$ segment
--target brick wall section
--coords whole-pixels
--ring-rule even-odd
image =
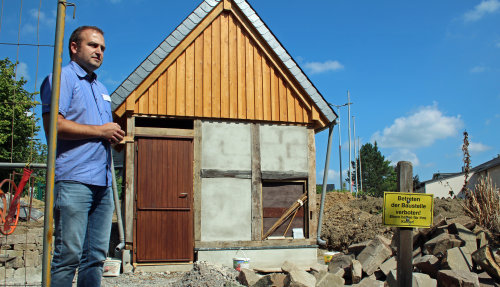
[[[30,228],[27,233],[18,232],[22,230],[16,230],[15,234],[0,237],[0,282],[19,283],[34,283],[41,282],[42,259],[43,251],[43,227],[37,227],[35,228]]]

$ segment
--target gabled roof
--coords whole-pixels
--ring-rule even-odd
[[[127,98],[152,72],[189,34],[219,3],[225,1],[229,2],[231,0],[205,0],[157,47],[136,69],[135,69],[111,95],[112,101],[112,109],[115,111],[118,107],[124,103]],[[286,67],[290,73],[300,85],[327,119],[331,123],[338,117],[305,74],[281,44],[249,4],[244,0],[232,0],[231,3],[236,4],[239,9],[246,17],[267,44]]]
[[[496,157],[496,158],[481,164],[475,167],[470,169],[470,172],[472,172],[476,173],[484,171],[500,165],[500,157]],[[432,179],[423,182],[420,184],[425,184],[434,182],[441,181],[459,176],[462,176],[466,173],[462,171],[463,172],[451,173],[440,173],[434,174]]]

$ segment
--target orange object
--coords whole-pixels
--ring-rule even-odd
[[[4,179],[0,184],[0,196],[3,202],[3,207],[0,211],[0,232],[5,235],[9,235],[13,233],[17,225],[19,217],[20,205],[20,197],[23,190],[33,171],[24,167],[23,175],[18,187],[15,182],[9,179]],[[13,198],[11,199],[9,207],[7,207],[7,199],[5,193],[1,189],[4,183],[8,183],[6,182],[10,183],[15,191]]]

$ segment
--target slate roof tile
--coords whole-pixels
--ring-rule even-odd
[[[155,65],[148,59],[146,59],[141,65],[141,66],[145,71],[149,73],[150,72],[157,66]]]

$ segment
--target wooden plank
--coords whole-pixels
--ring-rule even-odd
[[[221,105],[220,107],[221,87],[221,43],[220,39],[221,37],[220,20],[220,16],[213,21],[212,26],[212,82],[212,117],[220,117],[220,113]]]
[[[273,218],[278,219],[286,212],[287,208],[283,207],[267,207],[263,208],[263,218]],[[304,212],[303,208],[300,208],[295,216],[300,218],[304,217]]]
[[[228,170],[208,169],[202,169],[201,172],[201,177],[204,178],[234,178],[247,179],[251,179],[251,171],[245,170]]]
[[[173,51],[171,51],[167,58],[157,66],[141,84],[137,87],[136,91],[138,95],[140,95],[161,75],[177,58],[195,39],[209,27],[214,19],[218,17],[223,10],[223,5],[217,5],[203,20],[203,21],[196,26],[182,42],[177,45]],[[117,115],[120,117],[123,115],[123,112]]]
[[[285,84],[281,78],[279,78],[279,120],[283,122],[288,120],[287,115],[287,107],[288,109],[287,100],[286,88]]]
[[[158,82],[156,82],[149,88],[148,93],[149,97],[148,98],[149,101],[148,106],[149,112],[147,113],[155,115],[158,114],[158,104],[157,106],[158,99],[157,90],[158,86]]]
[[[275,180],[296,179],[304,179],[308,178],[308,174],[307,172],[303,172],[283,171],[262,171],[262,179],[271,180]]]
[[[195,53],[194,55],[195,42],[186,49],[186,59],[185,82],[185,110],[186,108],[185,115],[188,116],[194,116],[194,110],[195,106],[194,93],[195,88],[194,85],[195,84],[194,79],[194,65]]]
[[[301,104],[299,100],[294,96],[295,100],[295,121],[298,122],[303,123],[303,109]]]
[[[167,101],[166,99],[167,105],[167,115],[175,115],[176,103],[176,73],[177,75],[176,68],[176,63],[173,63],[169,68],[167,72]]]
[[[262,57],[263,76],[263,80],[262,82],[263,86],[262,90],[263,102],[263,119],[267,121],[271,121],[272,120],[271,109],[271,69],[265,57]]]
[[[268,46],[266,42],[261,40],[261,36],[255,30],[253,26],[242,12],[237,9],[233,9],[234,15],[249,38],[254,41],[255,45],[259,47],[260,51],[264,52],[268,60],[271,61],[272,65],[277,73],[278,74],[285,79],[286,82],[291,85],[292,88],[297,94],[305,105],[309,111],[311,108],[310,104],[308,104],[307,99],[308,98],[307,94],[300,85],[291,74],[286,67],[282,62],[276,55],[272,49]]]
[[[229,110],[229,118],[238,118],[238,72],[237,43],[237,29],[234,18],[231,16],[229,19]]]
[[[262,204],[261,181],[261,164],[260,157],[261,159],[260,148],[260,133],[258,124],[253,123],[251,126],[252,154],[251,164],[252,166],[251,192],[252,204],[251,211],[252,217],[251,223],[252,229],[251,236],[252,240],[258,241],[262,240],[262,235],[263,231],[262,226],[262,222],[263,218],[262,213]]]
[[[295,99],[292,94],[292,92],[288,86],[287,86],[286,90],[287,96],[287,111],[288,121],[290,122],[294,122],[295,120]]]
[[[132,244],[133,242],[134,214],[134,195],[135,185],[134,181],[135,175],[134,169],[135,155],[135,143],[133,142],[126,143],[125,160],[125,206],[124,210],[125,242]],[[127,117],[127,136],[134,138],[135,121],[135,117]]]
[[[201,181],[200,172],[201,168],[202,148],[202,124],[201,120],[194,120],[194,138],[193,147],[194,151],[193,176],[193,191],[194,225],[194,235],[195,241],[201,240]]]
[[[203,41],[204,37],[202,33],[195,41],[195,87],[195,117],[199,117],[203,116],[203,58]]]
[[[147,114],[149,110],[148,109],[149,100],[148,97],[148,91],[146,91],[139,99],[139,113],[143,114]]]
[[[128,96],[126,100],[126,110],[129,112],[134,112],[135,110],[135,100],[136,96],[135,95],[135,91],[131,93],[132,94]]]
[[[203,57],[203,117],[212,117],[212,85],[211,80],[212,74],[211,69],[212,71],[212,58],[211,53],[212,47],[212,26],[208,26],[203,34],[204,43],[203,48],[204,46]]]
[[[271,76],[271,91],[270,89],[271,96],[271,120],[274,121],[279,121],[279,106],[280,108],[279,99],[279,79],[276,73],[271,68],[270,72]]]
[[[290,238],[282,239],[270,239],[263,241],[215,241],[209,242],[195,241],[195,248],[199,249],[208,248],[226,248],[231,249],[237,251],[238,249],[248,247],[248,248],[257,247],[272,247],[276,246],[284,247],[289,246],[293,248],[293,246],[311,246],[311,248],[316,248],[316,238],[312,239],[294,239]]]
[[[162,73],[158,80],[158,114],[161,115],[166,115],[167,107],[166,98],[167,100],[167,73],[165,72],[166,73]]]
[[[246,65],[246,49],[245,45],[246,39],[242,32],[241,27],[238,23],[237,26],[237,62],[238,84],[237,82],[238,90],[238,119],[246,119],[246,87],[245,83],[246,79],[246,75],[245,71]]]
[[[412,259],[413,241],[412,228],[407,228],[401,227],[397,228],[396,235],[397,257],[397,278],[398,286],[412,286]],[[397,192],[402,192],[407,193],[413,191],[413,171],[411,162],[401,161],[397,163],[396,173],[397,171]]]
[[[182,129],[164,128],[142,127],[136,127],[135,131],[135,135],[138,136],[145,136],[156,137],[165,136],[186,137],[193,137],[194,135],[194,131],[190,129]]]
[[[182,116],[186,115],[186,97],[185,92],[186,94],[185,88],[186,82],[185,84],[186,78],[186,54],[182,53],[178,58],[176,62],[177,67],[176,80],[176,111],[175,115]]]
[[[223,118],[228,118],[230,113],[229,109],[229,101],[230,103],[229,94],[229,18],[228,13],[223,13],[220,18],[221,38],[220,42],[221,44],[221,82],[220,115]]]
[[[255,98],[254,85],[254,59],[253,61],[254,55],[254,49],[252,44],[249,38],[245,38],[246,58],[246,66],[245,70],[246,76],[246,101],[247,119],[255,119],[255,113],[254,111],[255,107],[255,103],[254,96]]]
[[[308,237],[312,239],[316,237],[318,225],[318,221],[316,201],[316,160],[315,136],[314,129],[308,129],[308,179],[307,183],[308,205],[307,209],[308,211],[308,224],[305,225],[308,226]]]
[[[262,61],[262,57],[258,49],[254,46],[254,72],[255,94],[255,118],[259,120],[263,120],[263,100],[262,93],[263,89]]]

